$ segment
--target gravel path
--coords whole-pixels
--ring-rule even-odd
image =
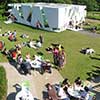
[[[54,83],[58,83],[58,82],[63,80],[63,79],[62,77],[56,69],[52,69],[52,74],[45,73],[42,75],[37,72],[38,71],[34,71],[33,70],[32,75],[27,75],[27,76],[19,74],[15,67],[8,63],[0,63],[0,65],[3,65],[6,71],[8,83],[8,89],[7,96],[7,100],[16,100],[14,99],[16,94],[16,90],[14,86],[14,85],[18,84],[21,85],[21,83],[25,80],[29,80],[31,88],[30,89],[31,92],[34,97],[34,98],[41,100],[43,100],[43,92],[45,89],[45,84],[47,84],[49,82],[53,84],[54,81]]]
[[[97,37],[100,37],[100,34],[97,34],[90,31],[84,30],[80,30],[82,31],[78,31],[82,34],[88,35],[95,38]]]

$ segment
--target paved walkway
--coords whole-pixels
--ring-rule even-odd
[[[95,38],[97,37],[100,37],[100,34],[94,33],[90,31],[84,30],[80,30],[82,31],[78,31],[82,34],[88,35]]]
[[[56,69],[52,69],[52,74],[45,73],[42,75],[37,72],[38,71],[34,71],[33,70],[32,75],[27,75],[27,76],[19,74],[19,73],[16,69],[15,67],[8,63],[0,63],[0,65],[3,65],[6,71],[8,83],[8,89],[7,96],[7,100],[15,100],[14,97],[15,99],[16,92],[16,88],[13,86],[17,84],[21,85],[22,82],[26,80],[28,80],[30,83],[30,87],[31,85],[30,90],[31,92],[34,97],[34,98],[41,100],[43,100],[43,92],[45,89],[45,84],[49,82],[53,84],[54,83],[58,83],[58,82],[63,80],[63,78],[62,77]],[[94,80],[96,81],[91,82],[93,87],[94,87],[93,90],[96,94],[96,100],[100,100],[100,77],[99,77]]]
[[[63,79],[62,77],[56,69],[52,69],[52,74],[45,73],[42,75],[37,72],[38,71],[34,71],[33,70],[32,75],[27,75],[27,76],[19,74],[15,67],[8,63],[0,63],[0,65],[3,65],[5,69],[7,74],[8,85],[8,89],[7,96],[8,94],[7,100],[16,100],[14,99],[16,94],[16,90],[14,86],[14,85],[18,84],[21,85],[21,83],[25,80],[29,80],[31,88],[30,90],[32,94],[34,97],[34,98],[38,99],[43,100],[42,97],[43,99],[43,94],[42,94],[45,89],[45,84],[49,82],[51,83],[55,82],[54,83],[64,80]]]

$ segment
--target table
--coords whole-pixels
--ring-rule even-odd
[[[23,88],[20,92],[18,92],[15,98],[15,100],[34,100],[34,99],[31,93],[27,88]]]

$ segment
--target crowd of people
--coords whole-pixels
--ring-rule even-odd
[[[47,48],[46,47],[46,51],[49,53],[52,53],[53,55],[53,60],[55,65],[58,66],[58,69],[62,69],[66,63],[66,56],[64,48],[61,44],[50,44],[53,45]]]
[[[28,74],[27,73],[31,74],[31,69],[39,69],[37,70],[41,73],[44,73],[45,71],[49,73],[53,72],[51,70],[52,65],[49,60],[43,59],[43,54],[41,53],[37,55],[33,55],[31,58],[30,53],[27,53],[25,58],[23,58],[22,53],[22,48],[21,48],[18,46],[15,47],[15,48],[8,50],[6,48],[1,52],[6,55],[8,56],[6,57],[8,57],[17,64],[16,65],[16,66],[18,70],[19,71],[24,74]]]
[[[25,34],[22,34],[21,38],[25,38],[29,39],[29,41],[28,42],[24,42],[20,44],[16,44],[12,49],[8,50],[6,49],[5,44],[3,41],[0,41],[0,49],[4,55],[5,55],[10,58],[10,59],[16,63],[16,67],[20,73],[27,75],[27,74],[31,74],[31,70],[37,69],[42,75],[45,72],[52,73],[51,67],[52,69],[52,65],[53,66],[49,59],[44,59],[44,53],[34,54],[31,56],[29,52],[27,52],[25,58],[23,57],[22,52],[22,47],[27,46],[31,48],[37,49],[41,48],[44,42],[44,39],[42,34],[40,34],[39,39],[35,41],[36,40],[30,39],[29,38],[29,36]],[[51,84],[50,83],[46,84],[48,95],[48,96],[47,100],[70,100],[71,98],[72,97],[79,98],[79,100],[93,100],[88,98],[92,98],[94,97],[90,95],[91,87],[89,84],[84,85],[82,79],[81,81],[80,77],[77,77],[74,82],[73,84],[70,84],[69,80],[66,78],[60,83],[58,85],[54,85],[54,86]],[[46,48],[45,50],[53,55],[53,63],[59,70],[63,68],[65,66],[66,62],[66,54],[64,48],[61,44],[56,44],[52,43],[51,46]],[[0,35],[3,36],[8,36],[8,39],[11,41],[16,41],[17,39],[16,37],[17,33],[15,29],[14,32],[10,32]],[[91,54],[95,52],[93,49],[89,48],[82,48],[80,52],[84,54]]]
[[[79,78],[81,77],[77,77],[74,82],[73,84],[70,84],[69,80],[66,78],[60,83],[52,85],[53,84],[48,83],[46,84],[47,90],[48,95],[47,100],[70,100],[72,99],[75,100],[73,99],[78,100],[95,100],[95,93],[94,95],[91,91],[92,87],[91,89],[91,84],[90,83],[86,81],[83,81]]]
[[[5,32],[4,34],[0,34],[0,36],[7,36],[10,41],[17,41],[16,34],[17,34],[15,29],[12,33],[12,31]]]
[[[41,33],[39,36],[39,39],[37,41],[29,40],[28,42],[24,42],[20,44],[16,44],[15,46],[8,50],[7,49],[5,43],[2,41],[0,41],[0,49],[2,53],[3,54],[7,56],[7,58],[11,58],[9,59],[14,62],[16,64],[16,68],[19,69],[17,70],[24,74],[28,74],[27,73],[31,74],[31,69],[35,69],[39,71],[41,73],[47,72],[49,73],[53,72],[51,70],[52,65],[50,61],[51,60],[43,59],[43,53],[40,53],[36,55],[30,56],[30,53],[29,52],[27,53],[25,58],[23,58],[22,52],[22,48],[25,46],[30,46],[28,47],[36,49],[42,47],[43,41],[44,43],[44,39]],[[11,42],[12,40],[10,37],[13,35],[15,39],[17,34],[15,29],[13,33],[9,32],[5,35],[4,33],[4,36],[8,36],[8,38]],[[26,38],[25,36],[24,38]]]

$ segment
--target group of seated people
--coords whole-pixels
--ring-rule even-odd
[[[9,54],[12,59],[12,60],[16,61],[17,65],[17,68],[21,73],[26,74],[28,73],[31,74],[31,69],[35,69],[39,71],[41,73],[47,72],[50,73],[52,72],[51,69],[52,64],[51,64],[49,60],[44,60],[42,55],[44,55],[42,53],[37,55],[34,55],[31,59],[30,53],[27,53],[25,59],[23,59],[21,52],[21,48],[16,47],[16,48],[9,51]]]
[[[75,83],[71,85],[69,82],[69,81],[66,77],[61,83],[52,85],[53,84],[48,83],[46,84],[48,96],[48,98],[47,96],[48,100],[69,100],[73,99],[78,100],[95,100],[95,94],[92,92],[91,91],[92,87],[91,86],[89,82],[88,84],[87,80],[83,85],[83,81],[79,78],[81,77],[77,77],[74,82]]]
[[[4,33],[5,34],[0,34],[0,36],[8,36],[8,39],[11,41],[16,41],[17,40],[16,35],[16,30],[12,31],[14,32],[9,31]]]
[[[22,52],[21,48],[23,48],[19,45],[15,45],[15,47],[9,50],[8,51],[5,47],[2,51],[2,53],[11,59],[12,59],[12,61],[16,62],[16,64],[18,71],[23,72],[21,73],[27,74],[27,73],[31,74],[31,69],[35,69],[39,71],[39,72],[43,74],[45,72],[51,73],[52,71],[51,72],[52,63],[51,65],[50,60],[47,60],[43,59],[43,53],[38,53],[38,55],[34,55],[32,58],[30,55],[30,53],[27,53],[25,58],[24,60],[22,56]]]
[[[18,66],[17,65],[18,69],[20,65],[20,68],[24,70],[24,73],[29,73],[30,75],[31,71],[30,71],[33,67],[33,69],[36,68],[34,69],[39,69],[40,72],[44,72],[45,71],[49,73],[51,73],[51,66],[52,66],[50,62],[51,61],[46,61],[40,58],[43,58],[39,56],[37,56],[35,55],[32,60],[30,56],[28,55],[30,54],[27,54],[25,59],[23,59],[22,55],[21,50],[23,46],[29,46],[30,48],[34,48],[36,49],[41,47],[43,42],[43,37],[41,34],[39,37],[39,40],[35,41],[36,40],[30,40],[29,42],[25,42],[18,44],[16,44],[14,48],[12,48],[9,50],[7,50],[6,46],[5,48],[5,43],[2,41],[0,41],[0,49],[1,53],[7,56],[7,57],[12,59],[12,61],[16,62]],[[2,35],[3,36],[8,36],[8,39],[11,41],[16,41],[16,30],[14,30],[14,32],[9,31]],[[28,38],[28,36],[26,34],[22,34],[22,38]]]

